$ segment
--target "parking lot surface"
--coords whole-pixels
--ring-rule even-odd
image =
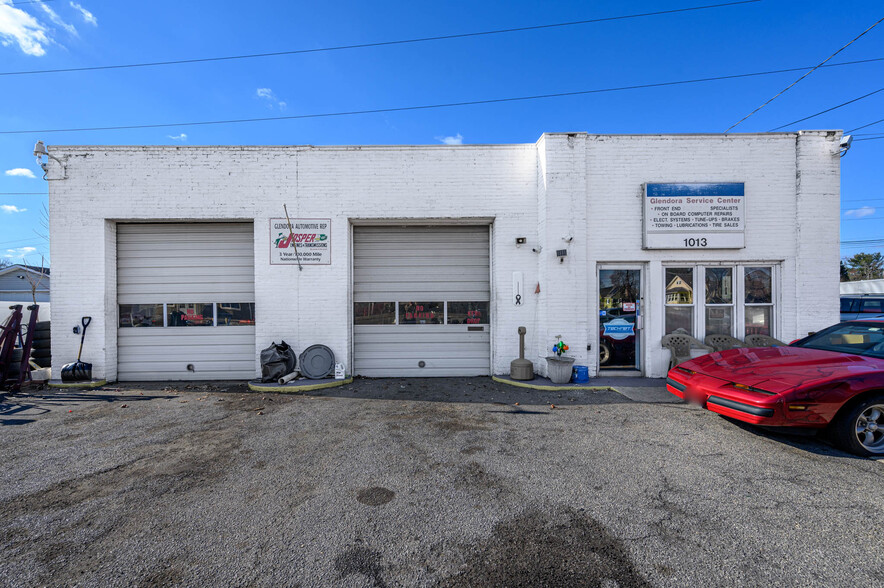
[[[0,585],[160,586],[640,586],[736,585],[823,586],[878,584],[883,576],[884,463],[845,455],[822,442],[764,433],[685,404],[635,401],[648,397],[647,390],[535,392],[479,379],[365,380],[307,395],[254,394],[238,383],[109,386],[97,391],[46,391],[5,398],[0,406],[0,553]]]

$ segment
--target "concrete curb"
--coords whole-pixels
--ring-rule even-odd
[[[353,382],[353,376],[341,380],[337,380],[314,384],[294,385],[288,384],[284,385],[274,384],[267,384],[248,382],[248,386],[250,390],[258,392],[269,392],[290,393],[305,392],[342,386]]]
[[[47,384],[50,388],[65,389],[79,388],[84,389],[95,389],[107,385],[107,380],[93,380],[88,382],[71,382],[51,381]]]
[[[545,391],[570,390],[605,391],[611,391],[618,392],[615,388],[608,386],[571,385],[556,385],[534,384],[522,381],[516,381],[496,376],[492,376],[492,380],[499,383],[510,385],[516,387],[526,388]]]

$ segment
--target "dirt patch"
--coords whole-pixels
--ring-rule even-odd
[[[614,537],[597,521],[572,509],[563,509],[552,514],[533,509],[515,519],[498,524],[487,541],[475,545],[463,571],[438,583],[439,588],[449,588],[471,586],[539,586],[550,587],[591,586],[645,587],[649,585],[634,567],[620,541]]]
[[[374,586],[381,588],[386,588],[387,584],[382,577],[383,567],[381,563],[381,553],[362,546],[355,546],[343,552],[337,556],[334,562],[334,567],[340,574],[344,578],[350,575],[357,574],[363,575],[372,581]]]
[[[443,431],[453,433],[471,431],[486,431],[491,429],[487,424],[474,419],[462,420],[452,420],[454,419],[433,423],[437,428]]]
[[[357,494],[357,501],[368,506],[378,506],[389,503],[396,495],[393,491],[383,487],[371,487],[360,490]]]

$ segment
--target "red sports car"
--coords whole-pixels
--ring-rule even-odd
[[[861,320],[840,323],[783,347],[737,349],[705,355],[683,363],[670,370],[667,377],[667,389],[677,396],[725,416],[761,426],[831,430],[834,441],[845,450],[860,455],[884,455],[884,320]]]

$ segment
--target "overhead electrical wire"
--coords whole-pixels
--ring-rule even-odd
[[[868,141],[884,139],[884,136],[879,136],[877,137],[866,137],[853,140],[856,142],[861,141]]]
[[[621,20],[712,9],[760,2],[764,0],[742,0],[718,4],[615,16],[539,25],[425,37],[335,46],[307,49],[202,58],[97,66],[22,71],[0,72],[0,76],[29,75],[118,69],[175,65],[260,58],[279,56],[379,47],[447,40],[566,27]]]
[[[296,115],[187,122],[125,125],[73,128],[0,131],[0,135],[46,133],[124,130],[229,124],[334,117],[434,109],[534,100],[651,88],[673,86],[778,74],[804,70],[806,66],[802,67],[702,78],[616,87],[525,96],[422,105]],[[884,57],[831,64],[825,67],[835,67],[883,61]]]
[[[760,110],[825,64],[827,62],[867,33],[883,21],[884,21],[884,16],[852,40],[843,46],[834,53],[807,72],[771,98],[725,130],[725,134],[732,129],[739,125]]]
[[[884,122],[884,118],[883,118],[873,122],[865,124],[861,126],[845,131],[845,134],[853,134],[855,131],[872,126],[879,123]]]
[[[792,125],[813,118],[840,108],[884,91],[884,87],[883,87],[876,90],[835,106],[816,113],[811,115],[771,129],[767,132],[772,132]]]

